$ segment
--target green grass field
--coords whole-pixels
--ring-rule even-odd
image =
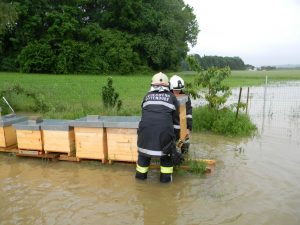
[[[31,90],[44,95],[46,104],[52,106],[50,111],[42,115],[45,118],[62,118],[75,119],[89,114],[112,115],[117,115],[116,111],[108,111],[103,108],[101,98],[101,89],[106,83],[108,76],[90,75],[65,75],[25,74],[0,72],[0,90],[5,88],[13,84],[18,84],[28,90]],[[120,98],[123,102],[123,106],[121,110],[118,114],[123,115],[139,115],[141,111],[140,106],[143,97],[149,89],[152,75],[135,75],[127,76],[113,75],[113,85],[116,90],[120,94]],[[245,86],[254,86],[264,84],[266,74],[268,77],[268,81],[271,82],[289,80],[300,80],[300,70],[278,70],[274,71],[233,71],[226,83],[232,87]],[[9,98],[12,105],[16,110],[29,113],[28,110],[31,100],[24,96],[16,95]],[[195,74],[191,72],[176,73],[184,78],[185,82],[193,82]],[[170,77],[174,73],[166,73]]]

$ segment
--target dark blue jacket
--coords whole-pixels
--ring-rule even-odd
[[[153,156],[157,156],[159,157],[163,155],[162,150],[167,145],[173,140],[175,141],[178,140],[180,134],[179,117],[179,105],[176,98],[174,94],[166,90],[161,92],[157,91],[152,91],[147,93],[143,100],[142,105],[142,115],[138,130],[138,149],[139,153],[152,157]]]

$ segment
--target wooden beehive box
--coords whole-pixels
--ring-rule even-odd
[[[12,114],[10,115],[0,116],[0,147],[2,147],[4,148],[12,146],[17,145],[17,141],[16,130],[12,125],[15,123],[21,122],[26,120],[26,117],[18,116],[14,115],[16,114]]]
[[[110,161],[117,161],[136,162],[138,157],[137,148],[137,130],[139,122],[141,118],[134,116],[113,116],[111,117],[104,117],[104,126],[106,130],[107,137],[108,159]]]
[[[185,95],[176,95],[176,97],[179,103],[179,108],[180,126],[180,138],[181,140],[185,140],[187,135],[187,126],[186,109],[186,102],[188,101],[188,97]]]
[[[41,128],[43,135],[43,139],[44,149],[45,153],[53,152],[66,153],[70,156],[75,156],[75,139],[74,128],[70,125],[72,122],[72,120],[45,120],[41,126]]]
[[[99,159],[104,163],[107,159],[107,150],[106,137],[105,130],[103,126],[103,122],[98,115],[88,115],[87,117],[81,118],[76,120],[72,122],[73,127],[74,125],[75,137],[76,153],[76,157],[80,158],[89,159]]]
[[[43,121],[41,118],[32,118],[28,120],[23,122],[13,124],[13,126],[16,130],[17,137],[17,141],[18,149],[21,150],[26,150],[43,151],[43,140],[41,128],[41,125]]]

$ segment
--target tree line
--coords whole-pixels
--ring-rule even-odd
[[[195,46],[199,29],[193,9],[182,0],[14,0],[2,0],[0,4],[0,71],[17,71],[35,73],[54,73],[58,74],[79,73],[96,73],[116,72],[124,74],[136,71],[147,70],[157,70],[178,69],[188,52],[188,44]]]
[[[228,66],[231,70],[244,70],[250,66],[252,65],[246,65],[240,57],[231,57],[225,56],[227,57],[217,56],[205,56],[201,57],[201,56],[197,54],[193,54],[192,56],[193,56],[200,67],[205,70],[209,69],[210,67],[214,67],[223,68]],[[188,63],[185,61],[183,61],[182,64],[182,68],[185,70],[190,70]]]

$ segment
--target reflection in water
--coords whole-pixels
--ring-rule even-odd
[[[259,135],[249,138],[233,138],[207,134],[193,134],[190,155],[199,158],[210,158],[218,160],[214,175],[203,176],[175,173],[173,183],[169,185],[163,185],[159,183],[159,170],[150,170],[148,181],[142,182],[134,180],[135,166],[116,164],[112,166],[105,166],[95,161],[78,163],[60,162],[50,162],[25,158],[17,158],[4,153],[0,155],[0,224],[113,224],[199,224],[203,225],[220,224],[253,224],[296,225],[300,224],[300,129],[299,102],[300,90],[299,85],[289,89],[291,93],[280,90],[285,88],[281,86],[268,87],[265,105],[265,120],[262,131],[263,87],[250,88],[251,95],[249,111],[251,117],[259,129]]]

